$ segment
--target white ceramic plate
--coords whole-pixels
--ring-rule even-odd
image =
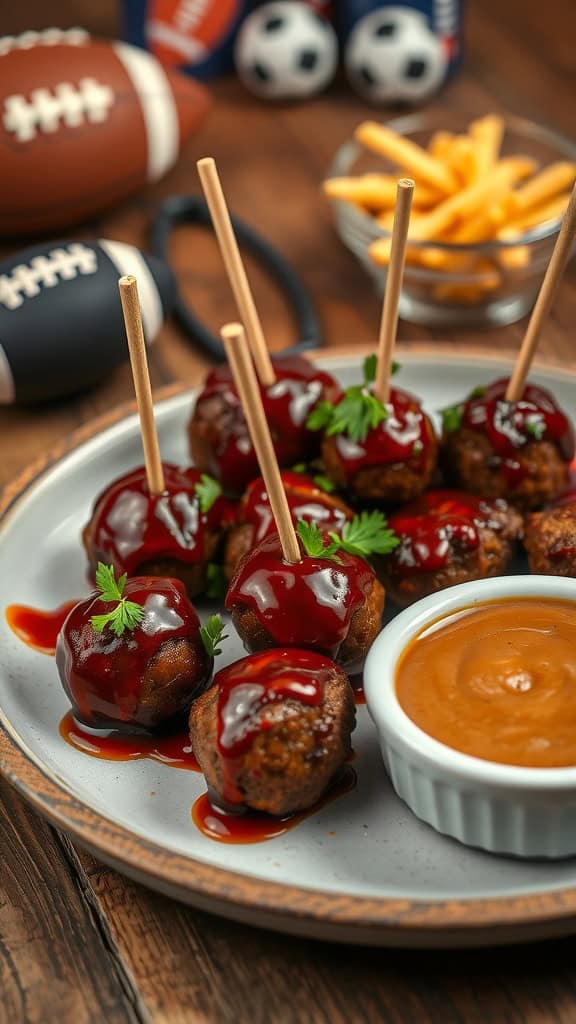
[[[166,767],[150,760],[123,763],[94,760],[63,743],[57,727],[68,706],[51,659],[23,645],[9,629],[2,615],[0,623],[0,768],[38,809],[103,859],[145,883],[203,908],[254,924],[333,940],[402,945],[475,944],[557,934],[576,929],[576,860],[552,863],[516,861],[476,852],[443,837],[415,819],[393,793],[383,768],[374,730],[364,706],[359,708],[354,741],[358,787],[281,837],[255,845],[223,845],[203,837],[191,822],[191,805],[205,787],[202,776]],[[96,494],[114,477],[143,461],[136,418],[131,416],[98,433],[46,467],[38,477],[28,472],[6,492],[0,537],[0,607],[17,603],[49,608],[87,592],[85,560],[79,537]],[[432,413],[506,371],[506,364],[490,358],[406,354],[398,384],[425,397],[425,407]],[[177,462],[187,461],[185,427],[192,401],[190,392],[158,403],[157,416],[163,458]],[[576,377],[568,372],[541,368],[533,378],[552,388],[564,409],[575,409]],[[346,385],[358,380],[361,355],[326,358],[321,363]],[[216,668],[243,654],[238,639],[229,639]]]

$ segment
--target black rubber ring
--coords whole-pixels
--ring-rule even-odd
[[[253,255],[277,282],[287,297],[296,318],[300,340],[297,344],[279,352],[279,356],[297,354],[323,345],[319,320],[311,298],[295,272],[279,253],[250,227],[235,217],[231,217],[236,236],[240,244]],[[152,253],[168,263],[168,249],[171,232],[175,226],[186,223],[198,224],[212,227],[211,217],[205,200],[199,196],[172,196],[162,201],[151,231]],[[173,312],[183,331],[209,355],[217,362],[225,360],[225,353],[221,342],[191,311],[179,292]]]

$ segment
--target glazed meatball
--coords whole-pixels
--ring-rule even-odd
[[[508,379],[497,381],[485,389],[479,388],[462,404],[444,412],[444,430],[441,461],[447,477],[456,486],[488,498],[505,498],[525,510],[536,509],[551,502],[566,489],[569,477],[569,466],[574,454],[574,438],[572,426],[549,392],[533,385],[526,385],[521,401],[511,403],[504,400]]]
[[[226,608],[231,614],[234,625],[248,651],[255,651],[277,646],[313,649],[324,653],[347,671],[358,671],[381,626],[385,594],[372,568],[363,558],[339,550],[337,560],[319,555],[312,558],[303,551],[301,563],[290,564],[284,561],[278,536],[273,533],[242,559],[231,581],[226,600]]]
[[[71,610],[58,637],[56,659],[59,675],[77,721],[92,728],[132,730],[139,729],[151,730],[188,712],[192,700],[206,688],[212,674],[213,660],[207,653],[201,636],[199,619],[180,581],[136,576],[126,582],[121,596],[141,609],[141,619],[124,629],[119,635],[111,620],[105,623],[93,617],[106,616],[121,602],[111,602],[98,593],[80,602]]]
[[[437,442],[432,424],[415,397],[405,392],[392,388],[387,406],[387,416],[375,427],[370,429],[362,441],[351,440],[345,433],[325,434],[322,446],[322,456],[326,473],[353,501],[376,501],[386,504],[395,504],[409,500],[420,494],[431,482],[437,463]]]
[[[204,388],[198,397],[188,427],[190,452],[196,466],[221,481],[225,491],[239,495],[260,472],[229,366],[222,366],[213,371],[208,377]],[[300,357],[280,357],[272,360],[277,379],[273,385],[261,389],[262,400],[280,466],[287,467],[313,459],[319,453],[320,433],[307,428],[306,422],[309,415],[321,400],[334,400],[341,392],[331,375],[318,370],[307,360]]]
[[[510,566],[517,540],[522,535],[522,518],[516,510],[502,499],[487,500],[462,492],[441,490],[428,492],[390,518],[390,525],[399,539],[399,545],[379,563],[379,573],[385,584],[389,596],[397,605],[404,606],[446,587],[476,579],[504,574]]]
[[[190,715],[190,733],[192,748],[206,778],[212,802],[226,809],[250,808],[283,817],[314,805],[341,770],[351,751],[350,737],[355,724],[355,705],[350,683],[342,671],[327,658],[315,652],[281,648],[252,655],[218,672],[212,687],[193,704]]]
[[[529,515],[525,523],[524,544],[527,551],[530,570],[535,573],[571,577],[576,577],[576,501]]]
[[[239,504],[236,524],[228,534],[225,547],[224,566],[226,577],[231,578],[241,558],[263,539],[275,531],[275,525],[265,485],[261,477],[250,484]],[[294,522],[299,520],[316,523],[320,529],[339,532],[345,522],[353,518],[353,512],[340,498],[321,489],[312,477],[284,470],[281,475],[285,491]]]
[[[218,482],[209,479],[194,468],[182,469],[164,462],[165,492],[153,497],[148,490],[145,468],[141,467],[113,481],[96,500],[91,518],[84,530],[82,536],[92,576],[99,562],[113,565],[117,574],[160,576],[181,579],[190,597],[195,597],[206,589],[207,566],[215,560],[223,537],[235,514],[231,502],[220,495]]]

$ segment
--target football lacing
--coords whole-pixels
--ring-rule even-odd
[[[29,263],[16,266],[10,274],[0,275],[0,304],[10,310],[15,310],[23,304],[25,298],[37,297],[42,288],[53,288],[62,281],[72,280],[79,275],[87,275],[95,273],[98,268],[97,256],[95,251],[80,243],[71,243],[64,248],[56,248],[43,255],[32,258]]]
[[[42,88],[31,91],[29,101],[24,95],[16,94],[4,98],[3,124],[7,132],[14,134],[19,142],[27,142],[35,138],[38,132],[52,133],[57,131],[61,122],[67,127],[77,127],[87,121],[91,123],[102,123],[107,119],[109,111],[114,102],[114,93],[109,86],[100,84],[94,78],[82,78],[76,87],[67,81],[56,85],[52,91]]]
[[[0,57],[18,49],[27,50],[39,45],[44,46],[50,46],[66,44],[76,46],[84,45],[90,41],[90,34],[83,29],[77,27],[64,30],[56,28],[51,28],[40,31],[27,31],[17,36],[5,36],[0,38]]]

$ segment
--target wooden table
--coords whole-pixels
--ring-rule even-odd
[[[259,932],[188,909],[135,885],[97,862],[39,819],[5,784],[0,784],[0,1023],[25,1022],[217,1022],[366,1022],[462,1024],[532,1024],[576,1021],[576,989],[572,941],[480,952],[426,953],[345,949]],[[216,85],[217,108],[166,180],[77,234],[107,236],[144,246],[157,199],[164,195],[198,190],[194,159],[209,152],[217,157],[234,210],[255,224],[298,266],[320,309],[326,336],[332,344],[373,341],[379,305],[367,279],[333,234],[329,212],[317,189],[333,151],[368,110],[341,82],[325,96],[304,106],[272,110],[249,99],[234,81]],[[460,77],[442,94],[441,104],[476,114],[500,107],[573,133],[575,0],[484,0],[469,4],[466,62]],[[77,426],[132,395],[129,371],[125,366],[88,396],[38,409],[8,409],[0,412],[0,485],[38,453]],[[234,311],[214,244],[184,228],[174,235],[173,260],[188,298],[214,328]],[[60,0],[56,5],[30,1],[2,13],[2,32],[78,24],[114,35],[114,0]],[[197,384],[206,363],[169,324],[152,353],[153,382],[156,387],[175,380]],[[573,360],[576,305],[576,269],[573,265],[564,282],[542,346],[545,352],[568,362]],[[256,270],[251,271],[265,324],[275,346],[290,340],[292,327],[281,300]],[[478,343],[496,350],[518,344],[523,325],[476,335],[461,331],[448,337],[455,350]],[[434,333],[402,323],[401,339],[432,338]]]

